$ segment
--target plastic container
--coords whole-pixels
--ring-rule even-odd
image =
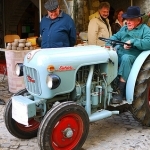
[[[16,93],[20,90],[24,89],[25,87],[24,78],[23,76],[19,77],[16,75],[15,66],[18,63],[23,63],[24,57],[30,50],[17,51],[11,50],[7,50],[5,53],[7,65],[7,73],[8,81],[9,91],[12,93]]]

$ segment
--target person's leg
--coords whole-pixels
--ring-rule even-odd
[[[118,85],[118,89],[116,94],[114,94],[112,101],[113,104],[117,104],[122,102],[123,98],[123,96],[125,88],[126,82],[128,78],[130,72],[133,64],[136,58],[136,57],[131,55],[125,54],[121,57],[121,62],[119,67],[118,74],[120,76],[120,80]]]
[[[122,76],[122,79],[126,82],[130,73],[132,66],[134,62],[137,57],[132,55],[124,54],[121,58],[121,62],[119,67],[118,74],[121,78]]]

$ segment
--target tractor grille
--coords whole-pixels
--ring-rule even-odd
[[[25,81],[26,89],[31,92],[37,95],[40,95],[41,94],[41,90],[40,81],[39,83],[40,79],[38,72],[37,73],[36,69],[24,66],[23,68]]]

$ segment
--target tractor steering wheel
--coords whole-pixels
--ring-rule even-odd
[[[123,46],[125,44],[129,46],[130,46],[132,45],[124,42],[119,41],[106,38],[100,37],[98,38],[101,40],[109,43],[113,46],[111,47],[115,47],[117,45],[122,45]]]

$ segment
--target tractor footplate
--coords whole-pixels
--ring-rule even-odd
[[[110,106],[116,107],[127,104],[129,103],[125,100],[123,100],[122,103],[116,104],[114,104],[110,103]]]

